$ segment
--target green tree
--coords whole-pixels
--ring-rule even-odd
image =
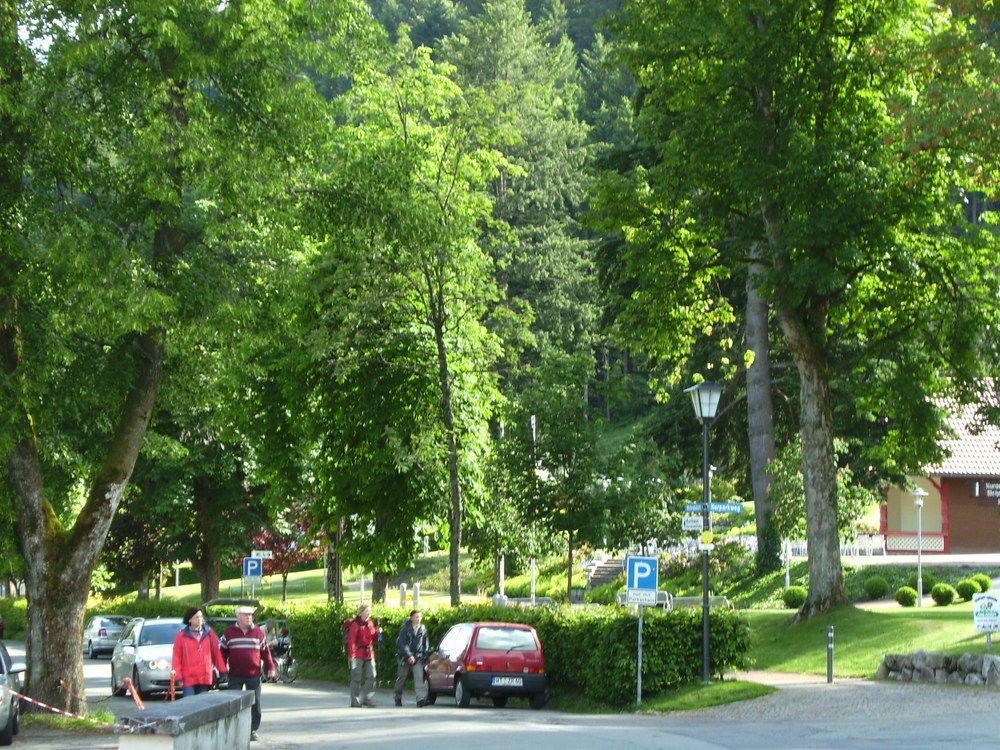
[[[634,192],[648,221],[625,228],[647,250],[673,259],[679,272],[660,277],[662,286],[640,293],[687,332],[722,309],[711,280],[744,273],[747,247],[760,247],[760,292],[771,302],[798,374],[799,412],[810,550],[810,596],[798,616],[807,617],[844,601],[838,538],[833,385],[841,378],[859,378],[867,392],[854,391],[860,415],[879,413],[893,438],[928,410],[928,401],[951,389],[969,399],[976,380],[996,368],[976,355],[996,313],[995,238],[973,229],[955,233],[962,219],[952,186],[976,178],[965,173],[962,147],[932,153],[907,151],[902,103],[922,100],[928,93],[912,63],[956,18],[933,7],[905,2],[874,5],[843,1],[816,6],[798,2],[764,8],[741,2],[665,5],[636,0],[624,4],[620,20],[621,50],[642,91],[641,126],[656,150],[656,165],[631,175]],[[926,455],[941,420],[935,414],[920,430]],[[914,465],[926,456],[913,452],[896,459]],[[645,316],[661,338],[671,336]],[[904,372],[911,385],[899,391]]]

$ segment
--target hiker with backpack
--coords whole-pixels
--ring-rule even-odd
[[[351,707],[374,707],[376,669],[374,644],[381,639],[382,629],[377,627],[371,620],[371,607],[362,603],[357,615],[347,626],[347,651],[350,667],[350,681]]]

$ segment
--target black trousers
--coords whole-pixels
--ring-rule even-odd
[[[261,709],[260,705],[261,695],[261,675],[256,677],[237,675],[230,672],[228,682],[228,689],[243,690],[241,689],[253,690],[255,694],[254,704],[251,708],[251,727],[252,731],[258,731],[261,721]]]

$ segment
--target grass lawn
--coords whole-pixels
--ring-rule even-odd
[[[893,608],[882,610],[868,610],[851,607],[842,607],[804,623],[790,625],[791,610],[759,610],[746,612],[752,626],[751,668],[793,673],[826,674],[828,627],[833,625],[835,629],[834,675],[846,677],[872,677],[885,653],[906,653],[921,650],[955,653],[985,651],[985,635],[976,633],[972,623],[971,603],[966,602],[945,607]]]
[[[707,686],[698,683],[684,686],[652,696],[645,695],[640,711],[644,713],[660,713],[683,710],[693,710],[755,698],[772,693],[777,688],[752,682],[737,680],[715,681]],[[547,707],[570,713],[618,713],[636,710],[634,705],[622,708],[613,707],[580,694],[557,690]]]

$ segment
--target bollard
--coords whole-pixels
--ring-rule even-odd
[[[412,588],[412,602],[414,609],[419,608],[420,604],[420,582],[414,582]]]
[[[834,656],[834,626],[830,625],[828,633],[828,647],[827,670],[827,682],[832,684],[833,680]]]
[[[400,602],[399,606],[405,608],[406,604],[407,584],[405,582],[401,582],[399,588]]]

